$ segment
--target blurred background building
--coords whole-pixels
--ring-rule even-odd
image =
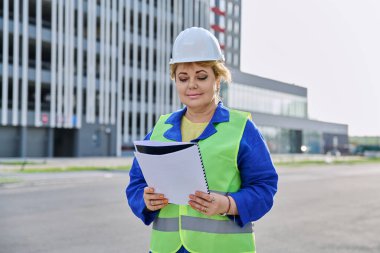
[[[325,153],[332,150],[338,150],[342,153],[348,152],[348,136],[347,125],[323,122],[307,119],[307,90],[301,87],[241,72],[240,63],[241,0],[235,0],[80,0],[1,0],[0,13],[0,79],[1,83],[0,96],[0,143],[0,157],[111,156],[122,155],[123,150],[133,149],[133,140],[142,139],[151,128],[160,115],[173,111],[181,107],[169,76],[169,61],[173,41],[180,31],[190,26],[202,26],[213,32],[219,40],[228,65],[233,70],[233,84],[221,90],[224,102],[229,107],[252,112],[253,118],[265,137],[272,153]]]

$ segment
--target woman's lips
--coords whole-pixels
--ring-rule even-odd
[[[187,96],[191,99],[195,99],[202,95],[203,94],[198,93],[196,94],[187,94]]]

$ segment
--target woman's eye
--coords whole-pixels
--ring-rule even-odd
[[[202,76],[197,78],[200,80],[206,80],[208,76]]]
[[[185,82],[189,79],[185,78],[179,78],[179,81],[181,82]]]

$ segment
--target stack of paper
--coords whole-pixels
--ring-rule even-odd
[[[169,203],[187,205],[189,200],[189,194],[193,194],[197,191],[209,192],[205,175],[201,156],[197,144],[189,142],[167,142],[145,141],[135,141],[135,155],[143,173],[145,179],[149,187],[153,187],[156,193],[162,193],[169,199]]]

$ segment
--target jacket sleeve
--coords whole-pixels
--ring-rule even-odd
[[[278,176],[271,159],[270,154],[263,137],[255,125],[251,120],[247,120],[245,128],[240,145],[238,155],[238,166],[241,178],[241,187],[239,191],[235,193],[231,193],[230,196],[235,200],[239,214],[240,215],[230,217],[230,219],[234,219],[240,226],[243,226],[250,222],[258,220],[268,212],[272,208],[274,197],[277,191]]]
[[[126,189],[126,194],[128,201],[130,207],[135,215],[142,220],[145,225],[150,225],[158,213],[158,211],[153,212],[148,210],[143,199],[143,193],[144,189],[147,185],[142,173],[141,169],[135,157],[129,173],[130,180],[128,185]],[[152,133],[149,133],[145,138],[145,140],[149,140]]]

